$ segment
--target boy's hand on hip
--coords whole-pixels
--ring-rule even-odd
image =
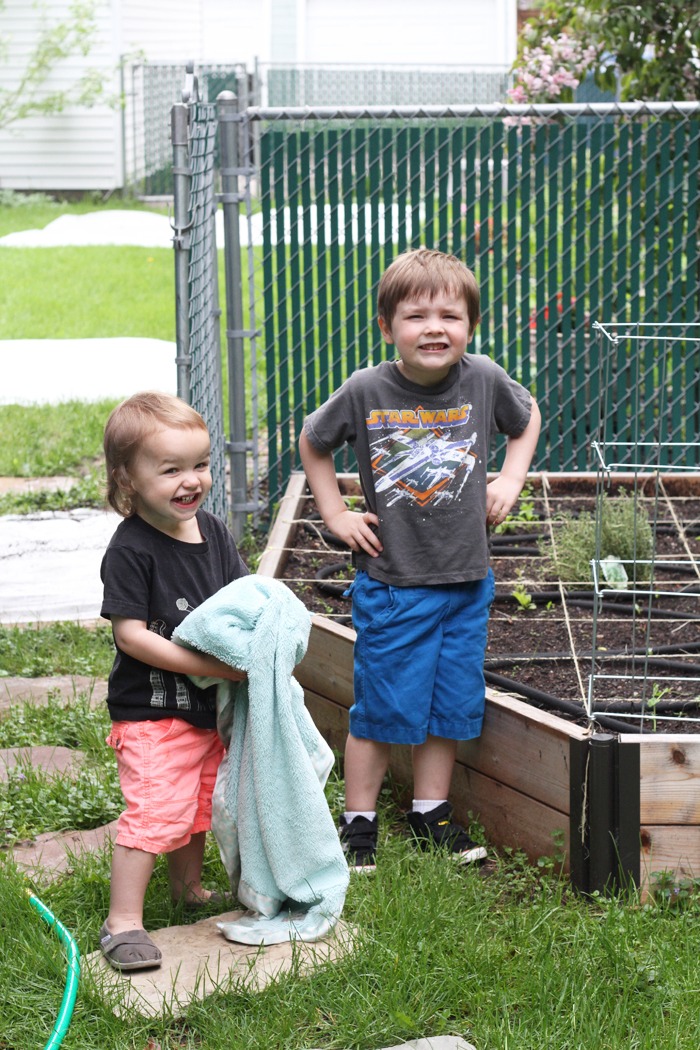
[[[376,531],[379,525],[379,521],[376,515],[371,512],[358,513],[346,509],[326,520],[327,528],[354,551],[363,551],[373,557],[377,557],[383,549],[382,544]]]
[[[515,504],[522,489],[522,482],[504,475],[500,475],[487,486],[486,507],[487,523],[494,526],[502,523],[510,512]]]

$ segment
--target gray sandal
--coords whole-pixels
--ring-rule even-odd
[[[105,959],[117,971],[134,971],[157,967],[161,965],[162,953],[143,928],[130,930],[115,934],[110,934],[105,922],[100,931],[100,948]]]

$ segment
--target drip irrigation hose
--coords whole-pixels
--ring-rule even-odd
[[[489,670],[485,670],[484,675],[486,682],[491,685],[534,701],[544,707],[564,713],[577,719],[587,717],[585,709],[571,701],[564,700],[525,684],[494,673]],[[609,729],[613,732],[621,733],[640,732],[639,727],[632,727],[625,722],[596,713],[594,717],[596,722],[604,728]]]
[[[44,1046],[44,1050],[54,1050],[61,1045],[69,1027],[72,1016],[77,994],[80,974],[80,957],[77,945],[72,935],[43,902],[27,889],[29,901],[32,906],[50,927],[54,929],[65,950],[68,963],[65,988],[59,1012],[55,1022],[49,1039]]]

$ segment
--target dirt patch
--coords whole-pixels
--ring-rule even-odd
[[[498,589],[491,615],[486,667],[490,683],[585,725],[588,697],[604,726],[612,718],[609,728],[693,733],[700,731],[700,478],[674,475],[659,486],[651,479],[635,485],[636,499],[648,514],[653,534],[651,582],[633,581],[626,590],[610,591],[596,604],[591,579],[561,581],[552,567],[551,549],[567,516],[577,519],[586,511],[595,516],[597,501],[595,482],[590,479],[560,479],[556,485],[535,481],[514,511],[508,530],[491,536],[491,559]],[[313,501],[309,499],[297,524],[296,537],[282,576],[312,612],[350,624],[351,604],[343,594],[354,573],[348,555],[318,521]],[[609,496],[632,491],[628,479],[611,484]]]

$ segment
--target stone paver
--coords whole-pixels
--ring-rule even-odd
[[[89,693],[91,706],[97,706],[105,701],[107,693],[107,681],[86,676],[73,676],[63,675],[32,678],[9,676],[0,678],[0,717],[14,704],[27,700],[37,705],[47,702],[49,693],[59,693],[66,699],[71,699],[82,693]]]
[[[15,845],[10,852],[18,867],[34,880],[40,880],[44,883],[53,881],[70,870],[73,862],[73,858],[87,852],[99,852],[116,837],[116,820],[99,828],[81,831],[72,830],[63,832],[41,834],[32,843]]]
[[[60,776],[64,775],[69,777],[77,774],[78,768],[84,757],[84,753],[76,749],[52,745],[37,745],[26,747],[0,748],[0,782],[7,782],[10,772],[18,766],[30,766],[35,769],[41,770],[47,774]]]
[[[204,999],[218,988],[229,988],[232,984],[259,991],[271,980],[290,969],[295,959],[299,959],[302,971],[309,971],[316,966],[341,957],[352,949],[352,933],[345,924],[339,923],[327,939],[311,944],[299,942],[257,947],[228,942],[216,926],[218,922],[231,921],[244,913],[237,911],[207,918],[188,926],[174,926],[148,933],[163,952],[163,963],[159,969],[128,974],[116,973],[97,950],[83,957],[84,972],[94,979],[118,1016],[127,1016],[135,1011],[145,1017],[183,1014],[192,1001]]]

